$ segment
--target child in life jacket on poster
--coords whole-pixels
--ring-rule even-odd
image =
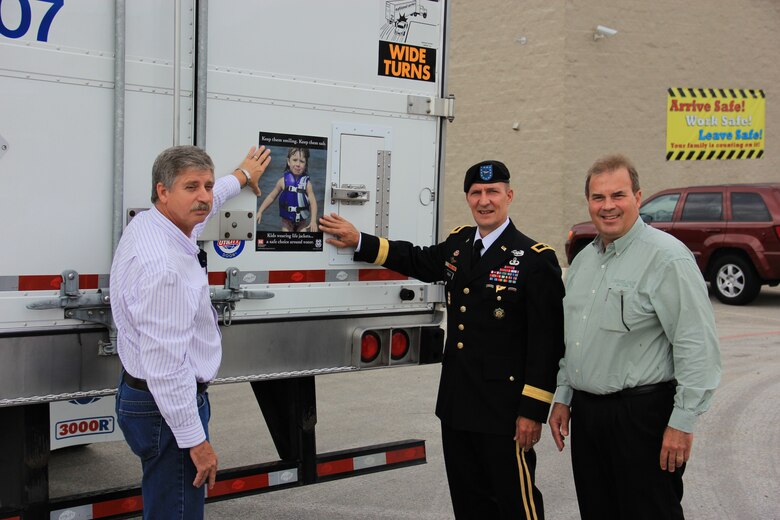
[[[307,165],[309,157],[309,149],[300,147],[292,147],[288,150],[287,159],[287,166],[282,177],[278,180],[273,189],[264,200],[257,210],[257,224],[261,222],[263,213],[273,202],[278,197],[282,231],[295,232],[306,231],[317,232],[317,204],[310,177],[307,173]]]

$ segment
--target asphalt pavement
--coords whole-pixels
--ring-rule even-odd
[[[318,376],[316,386],[318,403],[317,448],[319,453],[408,439],[425,439],[427,448],[427,464],[207,504],[205,513],[208,519],[294,519],[317,520],[414,519],[427,520],[452,519],[452,512],[443,464],[438,419],[433,415],[440,366],[430,365]],[[696,430],[693,453],[685,474],[684,509],[688,520],[715,520],[780,519],[780,427],[780,288],[764,288],[757,301],[746,307],[725,306],[712,297],[723,357],[723,378],[710,411],[701,418]],[[278,460],[275,450],[248,383],[211,387],[212,413],[210,432],[222,469]],[[58,496],[120,486],[137,485],[140,480],[140,465],[122,442],[111,442],[53,452],[50,468],[50,494]],[[538,450],[537,482],[544,495],[546,519],[573,520],[578,518],[568,447],[559,454],[545,426]]]

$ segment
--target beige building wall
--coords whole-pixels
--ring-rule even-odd
[[[572,223],[588,219],[584,196],[584,171],[601,155],[620,151],[636,163],[645,197],[663,188],[695,184],[780,181],[780,142],[773,129],[780,116],[780,105],[774,101],[780,79],[780,2],[773,0],[734,0],[730,2],[660,0],[653,2],[638,0],[537,0],[517,1],[473,0],[450,2],[449,91],[456,95],[456,118],[447,128],[444,234],[453,226],[473,223],[462,193],[462,177],[467,166],[486,158],[502,159],[510,169],[516,197],[509,215],[527,235],[555,246],[561,260],[567,232]],[[762,159],[721,161],[666,161],[666,104],[668,87],[763,89],[766,94],[766,146]],[[616,36],[595,41],[592,34],[598,24],[619,30]],[[511,129],[516,121],[520,130]]]

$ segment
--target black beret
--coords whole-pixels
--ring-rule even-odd
[[[466,172],[464,182],[464,192],[468,192],[473,183],[482,183],[487,184],[491,183],[504,182],[509,183],[510,175],[508,168],[502,162],[493,160],[487,160],[476,164],[470,167]]]

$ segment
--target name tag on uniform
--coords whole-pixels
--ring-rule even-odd
[[[451,280],[452,280],[457,270],[457,266],[449,262],[445,262],[445,266],[447,270],[446,273],[447,277]]]

